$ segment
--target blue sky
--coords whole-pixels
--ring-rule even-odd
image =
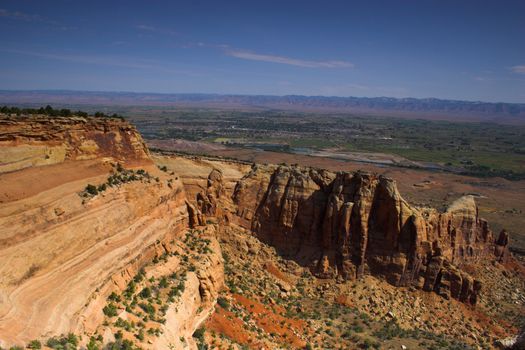
[[[234,93],[239,94],[288,94],[354,96],[428,97],[489,101],[525,102],[525,1],[400,0],[368,1],[159,1],[79,1],[71,0],[51,1],[0,0],[0,89],[63,89],[109,91]]]

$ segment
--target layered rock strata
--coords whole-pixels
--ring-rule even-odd
[[[333,173],[321,170],[282,166],[278,167],[255,166],[238,184],[232,197],[236,205],[239,224],[252,230],[260,239],[274,246],[282,253],[312,268],[319,277],[341,276],[346,279],[358,278],[366,273],[382,277],[394,285],[403,286],[412,285],[475,305],[482,284],[460,269],[464,264],[473,263],[481,259],[504,259],[508,254],[508,240],[503,232],[496,242],[486,221],[478,217],[477,205],[472,197],[461,197],[443,213],[433,209],[411,207],[400,195],[394,181],[385,177],[366,173]]]
[[[85,160],[106,157],[115,158],[127,163],[151,162],[148,150],[141,136],[133,126],[127,122],[119,119],[84,117],[16,116],[0,115],[0,173],[36,166],[55,164],[70,160]]]
[[[70,332],[91,335],[104,320],[103,309],[111,292],[125,289],[128,283],[142,266],[163,253],[187,232],[190,220],[184,187],[177,175],[159,170],[153,163],[141,137],[132,126],[121,120],[93,118],[3,117],[0,122],[0,262],[0,346],[22,345],[33,339],[42,339]],[[201,320],[202,311],[211,309],[222,280],[222,271],[214,275],[221,248],[215,243],[214,248],[218,255],[211,263],[192,274],[188,286],[197,290],[199,297],[191,295],[185,315],[184,330],[190,335]],[[88,184],[97,189],[89,193],[86,189]]]

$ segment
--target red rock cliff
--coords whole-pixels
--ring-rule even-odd
[[[233,196],[240,224],[251,229],[263,240],[273,245],[283,253],[312,268],[318,276],[325,277],[341,276],[346,279],[357,278],[366,273],[382,277],[395,285],[413,285],[470,303],[475,304],[481,285],[461,269],[461,265],[481,259],[503,259],[508,255],[505,235],[495,241],[486,221],[478,217],[477,207],[472,197],[464,197],[453,203],[445,213],[432,209],[419,209],[411,207],[400,195],[394,181],[385,177],[363,173],[332,173],[327,171],[294,167],[271,167],[257,166],[238,183]]]

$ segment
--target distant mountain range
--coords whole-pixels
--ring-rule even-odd
[[[86,105],[109,106],[168,106],[246,109],[260,109],[291,110],[305,112],[361,113],[366,114],[421,118],[487,121],[502,122],[525,122],[525,104],[477,102],[453,100],[445,100],[433,98],[418,99],[414,98],[366,97],[337,97],[292,95],[282,96],[260,95],[232,95],[179,93],[175,94],[153,93],[75,91],[59,90],[21,91],[12,91],[0,90],[0,104],[33,105],[51,104],[55,106],[75,106]]]

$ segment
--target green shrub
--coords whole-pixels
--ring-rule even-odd
[[[97,343],[96,344],[96,339],[92,336],[90,339],[89,343],[87,345],[87,350],[98,350],[100,349]]]
[[[144,332],[144,330],[142,329],[140,329],[138,334],[135,335],[137,339],[140,339],[138,340],[143,341],[145,337]]]
[[[162,288],[167,288],[168,286],[168,282],[166,277],[162,277],[160,281],[159,282],[159,287]]]
[[[230,305],[228,300],[227,299],[223,297],[219,297],[217,300],[217,304],[223,308],[223,309],[228,310]]]
[[[141,297],[146,299],[150,297],[151,297],[152,293],[151,294],[151,289],[149,287],[145,287],[140,293],[140,295]]]
[[[199,341],[202,342],[204,341],[205,328],[203,327],[200,328],[196,330],[195,331],[192,336]]]
[[[134,278],[134,282],[138,283],[142,281],[143,280],[145,275],[145,271],[144,268],[141,268],[137,274]]]
[[[108,300],[114,301],[116,302],[120,302],[121,300],[120,296],[114,292],[112,292],[108,298]]]
[[[27,348],[32,349],[41,349],[42,345],[40,341],[38,340],[33,340],[28,344]]]
[[[72,333],[70,333],[65,337],[59,338],[55,337],[49,338],[46,343],[46,346],[50,347],[50,348],[58,350],[69,349],[76,349],[78,345],[78,340],[77,336]]]
[[[136,290],[136,283],[133,281],[131,281],[128,285],[125,291],[124,292],[125,297],[128,299],[129,299],[132,297]]]
[[[382,328],[373,332],[373,335],[382,340],[389,340],[396,337],[402,338],[404,337],[419,338],[419,335],[417,331],[408,331],[403,329],[394,321],[389,321],[388,323],[384,324]]]
[[[140,303],[139,302],[139,306],[144,312],[148,313],[152,318],[155,314],[155,309],[153,305],[152,304]]]
[[[76,335],[72,333],[69,333],[66,339],[67,339],[67,343],[75,346],[75,348],[78,344],[78,339]]]
[[[361,333],[363,332],[363,328],[362,326],[358,324],[354,324],[352,327],[352,330],[357,333]]]
[[[120,331],[117,331],[114,335],[115,339],[117,340],[121,340],[123,338],[123,334],[122,331],[118,330]]]
[[[88,184],[85,189],[86,192],[91,195],[96,195],[98,194],[98,190],[97,187],[91,184]]]
[[[115,304],[111,303],[110,303],[103,308],[103,312],[106,316],[111,317],[116,316],[117,314],[117,307]]]

